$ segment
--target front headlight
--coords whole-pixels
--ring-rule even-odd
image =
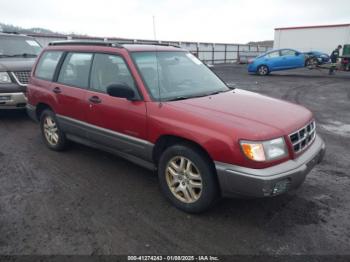
[[[281,138],[279,138],[267,141],[260,142],[246,141],[242,141],[240,142],[242,149],[242,150],[246,157],[247,157],[251,160],[257,161],[260,162],[273,160],[281,158],[287,156],[288,154],[287,148],[284,140],[281,136]]]
[[[10,83],[12,82],[10,77],[8,73],[6,72],[0,72],[0,83],[3,84]]]

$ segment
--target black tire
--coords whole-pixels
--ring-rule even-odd
[[[216,173],[211,160],[203,153],[193,146],[185,144],[179,144],[167,148],[160,157],[158,169],[158,174],[160,186],[163,193],[166,197],[174,206],[183,211],[190,213],[200,213],[210,208],[219,198],[219,186],[216,177]],[[200,196],[193,202],[189,203],[180,200],[173,192],[168,182],[169,171],[168,170],[168,164],[170,167],[170,162],[174,161],[178,157],[183,157],[189,160],[193,165],[194,170],[198,169],[198,172],[201,178],[201,182],[202,187],[200,192]],[[185,183],[183,179],[176,188],[180,188],[180,184]],[[187,185],[192,183],[187,181]],[[176,194],[182,193],[180,192]]]
[[[261,76],[265,76],[269,74],[270,72],[269,68],[267,67],[269,66],[264,65],[260,65],[257,69],[257,74]]]
[[[41,113],[40,118],[40,126],[44,142],[49,149],[56,151],[61,151],[65,149],[68,143],[68,142],[64,133],[61,129],[58,123],[56,116],[54,112],[48,109],[46,109]],[[45,133],[45,123],[47,124],[47,122],[50,118],[54,123],[57,129],[55,132],[57,135],[57,142],[53,144]],[[51,132],[54,132],[54,127],[53,129],[52,127]]]

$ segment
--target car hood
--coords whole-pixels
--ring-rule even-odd
[[[247,91],[238,89],[235,90],[211,96],[203,97],[171,102],[171,106],[175,107],[187,114],[191,114],[196,117],[204,119],[207,123],[211,121],[213,125],[217,124],[230,126],[235,130],[239,129],[244,132],[247,132],[252,139],[256,139],[273,137],[282,133],[285,135],[289,134],[300,128],[313,118],[312,113],[307,109],[299,105]]]
[[[31,71],[32,68],[35,62],[35,58],[0,58],[0,71]]]

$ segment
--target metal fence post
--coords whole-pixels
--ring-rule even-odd
[[[237,45],[237,63],[240,63],[240,45]]]
[[[227,44],[225,44],[225,48],[224,57],[224,62],[226,65],[227,59]]]
[[[212,64],[214,64],[215,56],[215,43],[212,43]]]

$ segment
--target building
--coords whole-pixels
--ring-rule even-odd
[[[350,24],[338,24],[336,25],[306,26],[302,27],[295,27],[277,28],[275,29],[274,44],[274,49],[283,48],[292,48],[303,52],[312,51],[320,51],[329,54],[339,45],[350,44]]]

